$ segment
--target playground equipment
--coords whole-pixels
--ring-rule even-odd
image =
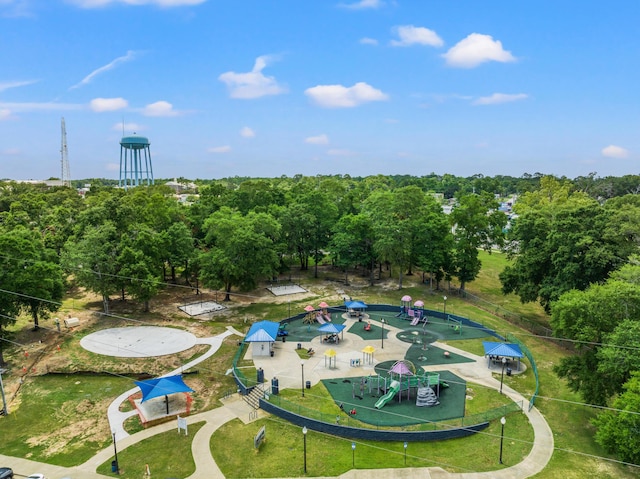
[[[400,311],[398,315],[395,316],[398,317],[407,317],[407,313],[408,311],[411,307],[411,303],[412,299],[409,295],[404,295],[401,299]]]
[[[320,312],[319,310],[317,314],[318,320],[322,325],[325,322],[331,322],[331,315],[328,311],[328,309],[329,305],[325,302],[324,301],[319,304]],[[321,322],[321,320],[324,321],[324,322]]]
[[[400,381],[393,380],[390,384],[389,388],[386,394],[381,397],[376,403],[374,407],[378,409],[382,408],[386,404],[400,391]]]
[[[454,318],[449,315],[447,315],[446,320],[454,330],[457,334],[462,335],[462,321]]]
[[[431,387],[423,387],[418,389],[416,401],[416,407],[429,407],[434,406],[439,404],[438,397]]]

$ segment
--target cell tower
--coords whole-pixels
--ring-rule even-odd
[[[132,136],[123,137],[120,142],[121,147],[120,160],[120,173],[119,186],[125,189],[143,184],[149,185],[154,183],[149,141],[146,137],[136,136],[135,134]]]
[[[70,174],[70,170],[68,158],[67,140],[66,133],[66,127],[64,117],[62,117],[61,122],[61,185],[69,187],[71,186]]]

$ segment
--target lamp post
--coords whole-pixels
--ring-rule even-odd
[[[304,426],[302,430],[303,436],[303,441],[304,447],[303,445],[304,455],[304,472],[306,475],[307,471],[307,456],[306,439],[307,431],[308,433],[306,426]]]
[[[356,443],[354,442],[353,441],[351,446],[352,448],[352,467],[355,467],[355,457]]]
[[[408,444],[405,440],[403,447],[404,447],[404,464],[406,467],[407,454],[407,450]]]
[[[301,387],[302,397],[306,396],[305,395],[305,390],[304,371],[304,361],[301,361],[301,365],[302,381],[302,389]]]
[[[444,303],[444,308],[443,310],[445,322],[447,319],[446,310],[446,306],[447,296],[445,296],[443,297]]]
[[[381,349],[384,349],[384,327],[385,321],[383,317],[381,320]]]
[[[503,464],[502,458],[503,450],[504,429],[504,427],[506,422],[506,418],[502,417],[500,420],[501,424],[501,434],[500,447],[499,464]]]
[[[116,438],[116,433],[114,430],[112,433],[113,437],[114,453],[114,460],[112,463],[112,472],[114,472],[119,475],[119,468],[117,455]]]
[[[6,372],[6,369],[0,368],[0,392],[2,397],[3,405],[2,409],[0,411],[4,416],[8,415],[8,410],[2,379],[2,373]]]
[[[505,367],[507,361],[506,357],[502,357],[502,368],[501,381],[500,390],[500,394],[502,394],[503,384],[504,373]]]

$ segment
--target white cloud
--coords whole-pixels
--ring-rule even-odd
[[[136,52],[132,51],[128,51],[125,55],[117,58],[105,65],[96,69],[89,74],[85,77],[78,83],[69,88],[69,90],[72,90],[88,84],[97,76],[110,70],[111,70],[121,63],[127,62],[135,58]]]
[[[0,109],[0,121],[7,120],[11,118],[12,117],[12,113],[10,109]]]
[[[325,145],[329,143],[329,139],[327,135],[325,134],[320,134],[320,135],[308,137],[304,140],[306,142],[304,143],[319,145]]]
[[[32,12],[30,7],[32,7],[30,0],[0,0],[0,17],[27,17],[32,16]]]
[[[391,45],[404,47],[417,44],[438,47],[444,45],[444,41],[438,36],[436,32],[424,27],[416,27],[412,25],[396,26],[392,29],[398,36],[400,40],[391,40]]]
[[[381,0],[360,0],[355,3],[345,4],[343,3],[339,4],[339,7],[355,10],[370,9],[376,9],[382,7],[385,3]]]
[[[242,137],[249,138],[255,137],[255,133],[254,130],[246,126],[240,130],[240,134]]]
[[[212,153],[216,153],[218,154],[230,152],[232,148],[228,145],[223,145],[225,146],[212,147],[207,150],[208,152]]]
[[[487,61],[508,62],[516,61],[516,58],[508,51],[504,50],[501,42],[493,39],[490,35],[472,33],[458,43],[442,55],[449,66],[461,68],[473,68]]]
[[[90,101],[90,109],[96,112],[114,111],[122,109],[128,107],[128,101],[122,98],[96,98]]]
[[[143,115],[153,117],[168,117],[180,115],[177,111],[173,110],[173,106],[171,103],[164,101],[159,101],[148,105],[146,105],[142,112]]]
[[[222,74],[217,78],[227,85],[231,98],[242,99],[253,99],[269,95],[278,95],[287,92],[286,88],[278,84],[274,77],[268,77],[262,74],[262,70],[274,59],[270,56],[261,56],[256,59],[252,72],[242,73],[238,73],[230,71]]]
[[[68,0],[69,2],[82,8],[93,8],[104,7],[113,4],[122,4],[135,6],[144,5],[153,5],[161,7],[174,7],[198,5],[208,1],[206,0]]]
[[[528,98],[528,95],[523,93],[517,94],[513,94],[495,93],[490,96],[481,97],[472,102],[473,105],[490,105],[499,104],[517,101],[523,100]]]
[[[8,148],[1,151],[1,154],[9,156],[17,156],[21,154],[22,152],[20,149],[16,148]]]
[[[382,101],[388,99],[388,95],[364,82],[359,82],[349,88],[342,85],[319,85],[305,90],[305,94],[315,103],[319,106],[326,108],[348,108],[374,101]]]
[[[39,82],[36,80],[28,80],[24,81],[2,82],[0,82],[0,92],[13,88],[30,85]],[[1,0],[0,1],[0,6],[1,4]]]
[[[355,156],[357,153],[353,151],[346,149],[331,149],[327,151],[327,154],[331,156],[339,156],[346,157]]]
[[[609,145],[601,150],[602,155],[609,158],[614,158],[623,159],[629,157],[629,151],[622,147],[614,145]]]
[[[359,40],[360,45],[361,44],[370,45],[378,45],[378,40],[371,38],[367,37],[364,37]]]
[[[0,109],[8,109],[14,112],[50,111],[63,111],[80,110],[86,107],[85,105],[68,103],[46,102],[39,103],[35,102],[14,103],[8,102],[0,102]]]

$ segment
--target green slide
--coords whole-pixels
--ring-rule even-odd
[[[378,409],[382,408],[386,403],[393,399],[394,396],[399,392],[400,388],[400,383],[395,380],[391,381],[389,389],[386,394],[379,399],[375,404],[375,408]]]

